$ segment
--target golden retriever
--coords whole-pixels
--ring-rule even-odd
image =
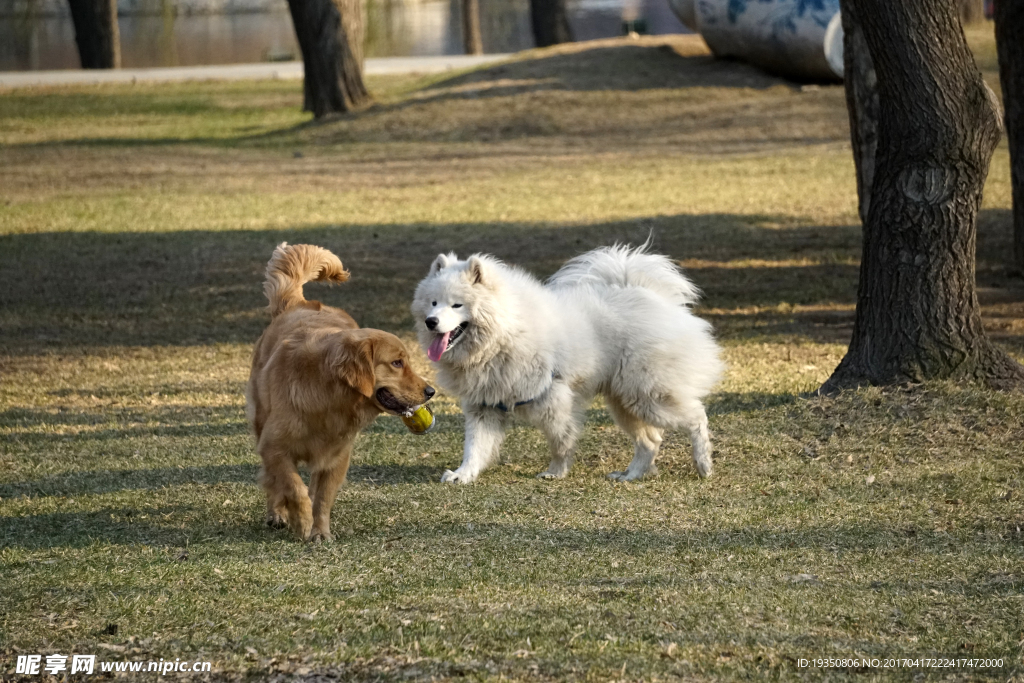
[[[262,463],[261,482],[267,497],[267,524],[278,529],[286,525],[304,540],[330,540],[330,514],[338,488],[345,481],[356,435],[382,413],[403,414],[429,400],[436,391],[411,369],[405,345],[393,334],[373,329],[361,329],[347,312],[303,298],[302,285],[309,281],[345,282],[350,276],[332,252],[316,246],[280,244],[267,264],[264,290],[273,320],[255,345],[247,391],[246,414],[255,435]],[[297,463],[306,463],[311,473],[308,491],[297,471]]]

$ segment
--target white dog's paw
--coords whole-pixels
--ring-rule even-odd
[[[536,475],[536,478],[542,480],[552,480],[564,478],[566,476],[564,472],[560,473],[549,471],[551,470],[546,470]]]
[[[658,471],[656,467],[651,466],[648,470],[641,472],[631,470],[611,472],[607,475],[609,479],[620,482],[637,481],[648,478],[651,478],[657,475]]]
[[[694,456],[694,464],[699,477],[703,479],[711,476],[713,471],[713,466],[711,458],[705,455],[705,456],[699,458]]]
[[[443,474],[440,481],[443,483],[466,484],[472,483],[477,479],[476,475],[471,475],[460,468],[456,471],[446,470]]]

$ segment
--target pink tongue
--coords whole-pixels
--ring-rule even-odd
[[[440,336],[436,337],[430,346],[427,352],[428,357],[431,361],[435,362],[439,361],[443,354],[447,349],[448,344],[451,333],[450,331]]]

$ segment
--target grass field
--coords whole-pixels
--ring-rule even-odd
[[[608,41],[531,53],[514,62],[463,75],[370,80],[378,104],[350,117],[313,126],[301,112],[298,81],[18,90],[0,93],[0,676],[12,676],[16,654],[91,653],[110,660],[210,659],[217,678],[273,676],[313,680],[647,680],[849,678],[1024,679],[1024,396],[944,383],[810,398],[843,355],[853,317],[860,239],[842,88],[793,86],[738,64],[715,62],[693,40]],[[685,434],[667,438],[657,480],[613,485],[604,474],[629,462],[629,445],[598,402],[591,411],[576,466],[564,481],[536,481],[548,458],[540,433],[522,426],[509,433],[502,462],[471,487],[441,486],[438,476],[461,459],[462,417],[450,396],[436,399],[440,427],[426,437],[411,436],[397,418],[381,417],[360,439],[349,482],[333,511],[334,543],[308,546],[264,525],[256,455],[245,423],[243,390],[251,345],[266,323],[260,276],[275,243],[318,243],[338,253],[354,277],[337,289],[310,285],[306,294],[348,309],[362,324],[394,331],[412,344],[411,291],[439,250],[488,251],[545,276],[578,251],[616,241],[640,242],[650,235],[706,292],[700,314],[714,323],[731,369],[708,405],[717,458],[714,478],[696,479]],[[979,223],[978,279],[987,330],[1019,359],[1024,359],[1024,283],[1004,266],[1010,240],[1008,156],[1004,144],[995,154]],[[806,671],[795,665],[801,656],[1003,657],[997,669]],[[985,76],[997,86],[990,26],[971,34]]]

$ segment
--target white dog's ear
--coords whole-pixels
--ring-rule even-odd
[[[485,285],[489,284],[489,279],[487,271],[487,267],[486,262],[475,255],[469,258],[467,262],[466,276],[471,285]]]
[[[439,254],[432,264],[429,271],[429,275],[434,275],[439,271],[449,266],[452,261],[458,259],[452,254],[447,255],[445,254]]]

